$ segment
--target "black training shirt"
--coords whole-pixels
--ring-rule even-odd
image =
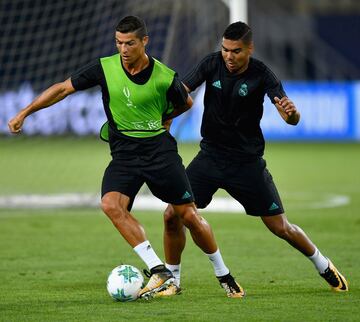
[[[263,155],[265,142],[260,126],[260,121],[262,117],[264,97],[266,93],[274,104],[274,96],[281,98],[286,95],[281,83],[269,68],[259,60],[251,58],[247,70],[240,74],[232,74],[227,70],[220,51],[206,56],[182,81],[192,92],[205,81],[206,85],[204,100],[204,110],[201,128],[202,141],[200,146],[205,150],[231,156],[235,155],[240,159],[250,159]]]

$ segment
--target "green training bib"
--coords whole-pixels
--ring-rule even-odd
[[[167,99],[166,94],[174,78],[175,72],[167,67],[159,61],[154,60],[154,67],[150,78],[145,84],[139,85],[130,80],[122,67],[120,59],[120,53],[109,57],[105,57],[100,59],[105,76],[110,98],[109,106],[111,114],[117,129],[122,133],[128,136],[142,138],[155,136],[165,131],[162,125],[162,117],[164,113],[170,113],[172,108]],[[103,139],[108,139],[108,127],[104,124],[100,134]]]

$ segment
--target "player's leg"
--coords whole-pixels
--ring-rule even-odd
[[[132,162],[132,166],[123,164],[125,163],[114,158],[109,164],[105,171],[102,183],[102,191],[101,208],[111,221],[116,228],[128,243],[134,248],[145,241],[146,237],[144,229],[135,217],[130,212],[135,197],[142,185],[144,181],[136,171],[136,161]]]
[[[180,291],[181,267],[181,255],[185,247],[186,241],[186,228],[183,223],[180,217],[176,215],[174,209],[172,205],[168,205],[164,213],[164,232],[163,241],[166,265],[166,266],[173,274],[175,279],[175,283],[178,289],[175,291]]]
[[[263,209],[265,216],[260,217],[268,229],[277,236],[283,239],[296,249],[306,256],[312,261],[319,274],[326,280],[333,290],[338,291],[348,291],[348,284],[346,280],[327,257],[322,254],[302,229],[298,226],[289,222],[284,212],[279,194],[271,175],[267,169],[265,168],[263,173],[264,181],[260,192],[264,199]]]
[[[133,248],[142,243],[147,239],[144,230],[142,226],[134,216],[127,210],[130,201],[129,197],[119,192],[115,191],[111,191],[106,193],[102,198],[101,203],[102,211],[106,214],[113,224],[123,237]]]
[[[186,243],[186,229],[179,215],[175,214],[174,209],[170,204],[164,212],[164,249],[165,253],[166,267],[171,270],[175,278],[175,282],[178,287],[180,287],[181,261],[181,255]],[[215,176],[212,179],[210,168],[211,166],[204,156],[202,152],[200,152],[192,161],[186,170],[188,178],[189,179],[194,198],[200,207],[203,208],[210,203],[213,195],[217,189]],[[204,171],[205,168],[210,171]]]
[[[181,255],[186,243],[186,230],[180,217],[174,212],[174,208],[169,204],[164,213],[164,249],[165,253],[166,267],[171,270],[175,278],[175,282],[178,287],[180,287],[181,268]],[[193,193],[194,198],[198,204],[197,206],[204,209],[210,202],[217,189],[216,181],[218,180],[211,170],[212,165],[203,154],[201,151],[192,161],[186,170],[187,174]]]
[[[164,264],[159,258],[151,246],[150,242],[147,239],[144,229],[140,223],[130,212],[133,201],[143,182],[139,176],[128,167],[124,170],[121,163],[113,159],[106,170],[103,178],[101,207],[104,212],[109,218],[119,232],[144,262],[152,273],[153,277],[140,293],[141,296],[150,296],[152,292],[165,288],[168,284],[173,282],[173,277],[170,271],[165,268]]]
[[[245,292],[237,282],[233,278],[224,262],[211,228],[207,221],[203,217],[199,215],[194,203],[179,205],[172,205],[176,214],[178,214],[184,224],[189,230],[193,240],[195,243],[208,257],[213,266],[215,274],[221,285],[225,290],[228,297],[241,298],[245,296]]]
[[[187,177],[190,183],[193,194],[193,199],[195,199],[197,208],[204,208],[211,202],[213,194],[218,190],[218,185],[217,181],[221,181],[221,178],[218,178],[216,171],[212,171],[212,165],[210,161],[202,151],[192,160],[186,170]],[[186,237],[183,224],[179,216],[174,211],[174,209],[170,204],[164,213],[164,245],[166,262],[170,264],[176,264],[180,263],[181,253],[185,245]],[[179,175],[183,176],[183,172]]]
[[[284,213],[282,202],[270,173],[266,168],[266,161],[260,158],[255,161],[243,164],[228,170],[228,177],[226,189],[230,194],[244,206],[247,214],[261,217],[263,221],[270,231],[279,237],[284,239],[297,249],[307,256],[314,255],[315,247],[311,241],[299,227],[288,222]]]
[[[180,264],[181,260],[181,255],[185,247],[186,241],[186,228],[183,223],[180,217],[176,214],[172,205],[168,205],[164,213],[164,248],[166,263],[173,265]]]
[[[313,243],[301,228],[296,225],[289,223],[285,215],[281,200],[274,182],[270,173],[266,168],[266,163],[264,159],[259,159],[253,162],[245,164],[229,174],[228,186],[226,190],[244,206],[247,214],[260,217],[269,230],[277,236],[283,239],[306,256],[312,261],[319,272],[327,281],[332,280],[332,287],[337,290],[347,290],[347,285],[346,281],[343,277],[333,266],[326,257],[322,255]]]
[[[298,226],[289,222],[284,214],[280,214],[273,216],[261,216],[262,220],[269,230],[277,236],[283,239],[306,256],[311,260],[321,276],[326,280],[333,290],[338,291],[348,291],[348,284],[346,280],[327,257],[321,254],[321,253],[301,228]]]
[[[211,228],[207,221],[201,216],[198,213],[194,203],[187,203],[189,204],[177,205],[171,205],[174,209],[175,214],[177,214],[186,228],[188,228],[195,244],[207,254],[211,254],[216,252],[218,248]]]
[[[179,239],[182,244],[184,241],[184,237],[176,238],[176,233],[183,234],[183,230],[181,223],[187,227],[196,245],[204,251],[213,265],[215,273],[221,284],[226,289],[228,297],[244,297],[244,290],[238,285],[230,274],[228,269],[225,265],[220,252],[217,246],[211,227],[204,218],[199,215],[196,207],[193,202],[192,191],[180,159],[176,162],[175,158],[171,162],[170,173],[167,173],[168,185],[165,190],[163,185],[158,191],[156,186],[149,186],[153,193],[161,199],[171,203],[173,208],[174,212],[168,212],[168,219],[166,223],[165,234],[168,245],[164,248],[170,253],[170,245],[174,244],[177,250],[182,251],[184,245],[176,245]],[[179,264],[181,254],[174,255],[168,254],[169,261],[175,261]],[[211,200],[211,195],[209,201]]]
[[[316,248],[315,246],[301,228],[294,224],[289,223],[285,215],[280,213],[279,215],[261,216],[262,221],[271,232],[277,236],[287,241],[291,245],[302,253],[306,256],[310,256],[314,254]]]

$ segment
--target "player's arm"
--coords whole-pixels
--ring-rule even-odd
[[[176,117],[182,114],[191,108],[193,101],[190,95],[187,96],[186,104],[175,107],[174,106],[174,110],[171,113],[167,114],[164,115],[162,121],[164,127],[169,131],[172,123],[172,120]]]
[[[70,79],[70,78],[63,82],[57,83],[53,85],[47,89],[31,102],[28,106],[23,109],[14,117],[8,122],[9,129],[11,133],[18,133],[20,132],[26,117],[42,109],[50,106],[60,101],[69,95],[75,92],[75,90]]]
[[[181,114],[190,109],[193,103],[191,96],[188,94],[193,91],[205,81],[208,71],[212,69],[213,64],[212,55],[208,55],[193,69],[188,73],[182,81],[177,84],[181,84],[181,90],[183,97],[186,97],[185,104],[178,104],[178,112],[175,107],[174,111],[163,119],[163,125],[169,130],[171,123],[173,118]]]
[[[193,101],[191,97],[188,93],[183,84],[179,80],[176,75],[172,84],[167,94],[168,100],[172,102],[174,108],[170,113],[164,114],[162,119],[164,127],[169,130],[173,118],[174,118],[182,114],[191,108]]]
[[[201,60],[193,69],[188,72],[182,80],[182,83],[188,93],[195,91],[199,86],[205,82],[216,67],[216,56],[210,54]]]
[[[297,125],[300,119],[300,114],[297,110],[295,105],[286,95],[281,82],[269,68],[266,68],[265,73],[265,77],[264,81],[265,91],[272,102],[276,107],[280,115],[286,123],[293,125]]]
[[[174,106],[174,110],[170,113],[165,115],[164,114],[163,121],[166,121],[174,118],[182,114],[191,108],[193,104],[193,101],[190,95],[187,95],[186,101],[185,104]]]
[[[296,108],[295,104],[287,97],[285,96],[280,99],[277,95],[274,99],[275,105],[279,113],[286,123],[293,125],[297,125],[300,119],[300,114]]]

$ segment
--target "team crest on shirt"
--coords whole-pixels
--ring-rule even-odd
[[[238,91],[239,95],[244,97],[245,96],[248,94],[248,87],[246,83],[245,83],[241,84],[241,85]]]

